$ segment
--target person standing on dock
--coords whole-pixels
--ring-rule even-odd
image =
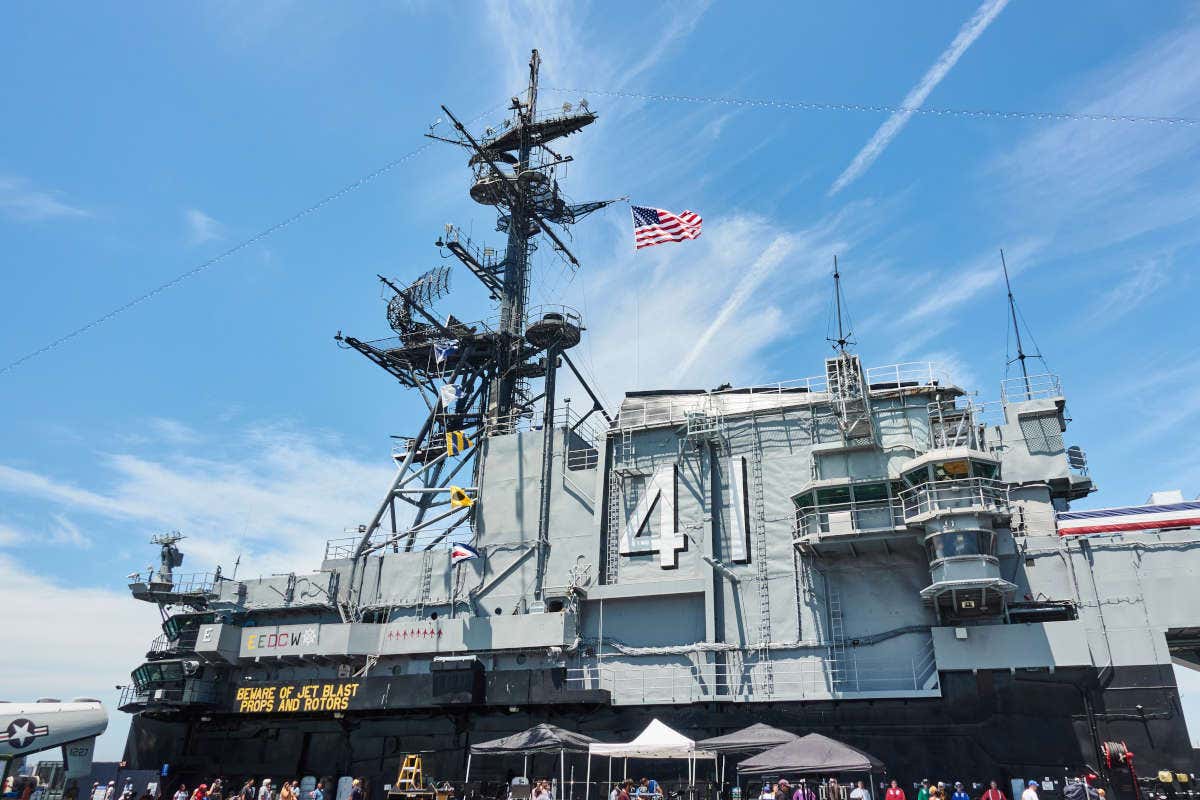
[[[798,786],[793,795],[792,800],[818,800],[813,790],[808,784],[807,779],[801,778]]]
[[[989,788],[984,792],[980,800],[1007,800],[1003,792],[998,787],[997,781],[992,780],[990,784]]]

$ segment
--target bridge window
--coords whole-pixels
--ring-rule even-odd
[[[993,463],[976,460],[971,461],[972,472],[975,477],[987,479],[996,479],[998,471],[998,465]]]
[[[887,484],[883,483],[871,483],[867,484],[858,484],[853,486],[853,492],[855,503],[867,503],[884,501],[888,499],[888,491]]]
[[[934,477],[935,481],[966,479],[969,476],[969,463],[967,459],[959,459],[951,461],[943,462],[934,464]]]
[[[903,479],[905,483],[909,487],[916,487],[924,484],[929,481],[928,470],[928,465],[923,465],[904,474]]]
[[[930,561],[960,556],[987,555],[994,555],[995,540],[994,533],[987,531],[950,531],[929,536],[926,540],[926,547]]]
[[[816,496],[818,505],[823,506],[827,506],[843,504],[848,504],[851,500],[851,491],[849,486],[836,486],[817,489]]]

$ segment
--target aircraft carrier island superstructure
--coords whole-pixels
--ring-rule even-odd
[[[466,151],[476,200],[495,207],[508,245],[499,252],[477,246],[449,226],[436,244],[484,285],[500,306],[496,321],[468,323],[431,309],[448,288],[444,268],[390,286],[392,339],[371,342],[339,334],[339,344],[363,354],[425,400],[430,412],[396,449],[397,477],[351,538],[330,541],[316,570],[250,579],[180,573],[178,536],[161,537],[163,567],[131,583],[133,595],[163,608],[164,626],[121,701],[135,715],[125,757],[134,768],[169,766],[188,785],[212,776],[363,776],[377,797],[408,753],[425,752],[426,774],[460,779],[469,745],[547,722],[612,741],[630,739],[654,717],[697,739],[764,721],[793,732],[824,732],[874,753],[907,785],[923,777],[981,780],[1117,771],[1111,741],[1137,754],[1139,771],[1190,771],[1194,760],[1171,664],[1199,662],[1200,504],[1162,496],[1150,507],[1071,513],[1070,504],[1095,490],[1081,449],[1067,446],[1066,396],[1054,375],[1025,373],[1004,381],[996,403],[981,404],[926,363],[866,368],[841,334],[815,377],[758,387],[630,392],[610,417],[570,358],[586,322],[569,308],[528,308],[529,256],[539,244],[573,267],[561,230],[611,201],[572,203],[563,196],[554,172],[570,158],[549,147],[595,120],[585,102],[538,114],[536,52],[527,91],[504,124],[475,135],[448,110],[446,141]],[[591,401],[571,403],[555,389],[563,368],[575,373]]]

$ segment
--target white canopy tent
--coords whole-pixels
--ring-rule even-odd
[[[628,778],[628,759],[687,759],[689,785],[694,784],[696,775],[696,760],[703,759],[713,761],[715,774],[717,759],[717,752],[698,749],[695,741],[672,729],[655,718],[636,738],[629,742],[619,743],[592,743],[588,749],[587,786],[585,799],[590,793],[591,759],[593,755],[609,758],[609,784],[612,780],[612,759],[621,757],[624,761],[623,780]]]

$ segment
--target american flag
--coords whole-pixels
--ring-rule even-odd
[[[691,211],[686,210],[677,215],[665,210],[638,206],[631,206],[633,218],[635,250],[667,242],[674,242],[697,238],[701,232],[702,218]]]

